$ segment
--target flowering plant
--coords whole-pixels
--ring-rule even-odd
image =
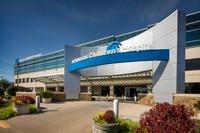
[[[31,104],[35,103],[35,101],[32,97],[28,96],[15,96],[17,97],[13,97],[11,100],[11,102],[15,105],[20,105]]]
[[[116,122],[116,119],[113,111],[112,110],[108,110],[105,112],[101,112],[97,113],[97,114],[93,119],[95,123],[103,124],[114,123]]]

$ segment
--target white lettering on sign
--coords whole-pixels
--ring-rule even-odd
[[[82,56],[74,59],[73,58],[72,63],[74,63],[84,60],[91,58],[100,56],[113,54],[117,53],[130,52],[138,52],[146,50],[150,50],[153,49],[153,45],[142,44],[144,45],[134,46],[125,46],[119,45],[119,48],[115,49],[107,50],[99,50],[91,52],[87,55]]]
[[[36,58],[42,56],[42,54],[37,54],[35,55],[34,55],[27,57],[23,59],[20,59],[19,62],[27,61],[28,60]]]

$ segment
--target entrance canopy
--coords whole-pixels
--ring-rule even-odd
[[[41,82],[47,85],[48,86],[64,86],[64,75],[53,75],[51,76],[38,77],[32,79],[38,82]]]
[[[167,49],[156,49],[154,50],[146,50],[138,52],[127,52],[121,53],[111,54],[100,56],[95,57],[87,59],[70,64],[69,63],[68,70],[69,72],[73,72],[84,68],[96,66],[101,65],[111,64],[116,63],[130,62],[147,61],[168,61],[169,59],[169,50]]]
[[[86,76],[81,77],[81,86],[108,86],[112,85],[117,86],[139,86],[148,85],[152,85],[152,71],[150,70],[148,71],[141,72],[129,74],[118,75],[108,76],[100,76],[84,77]]]

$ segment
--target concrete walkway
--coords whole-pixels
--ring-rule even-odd
[[[55,133],[91,133],[91,129],[92,119],[95,115],[98,112],[107,111],[105,110],[112,109],[112,102],[87,102],[77,101],[75,102],[56,103],[50,104],[42,104],[43,109],[44,108],[42,113],[35,114],[29,115],[24,115],[11,118],[3,122],[7,124],[8,124],[10,128],[0,128],[0,133]],[[144,112],[151,108],[150,107],[142,105],[135,104],[129,103],[120,103],[120,116],[123,117],[127,117],[135,120],[139,120],[140,115]]]

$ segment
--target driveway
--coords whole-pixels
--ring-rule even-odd
[[[98,111],[99,112],[104,111],[110,109],[112,109],[112,102],[89,102],[77,101],[75,102],[56,103],[48,104],[44,104],[40,105],[43,107],[43,112],[41,113],[29,115],[24,115],[11,118],[3,122],[7,124],[9,128],[0,128],[0,133],[55,133],[91,133],[91,129],[92,119]],[[147,106],[130,103],[120,103],[119,106],[120,106],[119,113],[121,117],[127,117],[138,121],[141,114],[146,111],[151,107]]]

